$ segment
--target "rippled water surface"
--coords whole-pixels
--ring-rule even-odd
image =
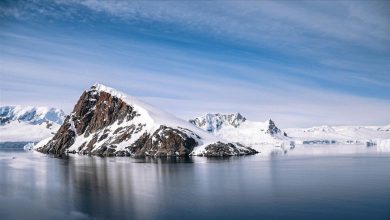
[[[305,154],[291,153],[269,157],[258,155],[243,157],[234,157],[226,159],[210,159],[197,157],[186,159],[145,159],[123,158],[105,158],[82,156],[73,156],[66,158],[56,158],[35,152],[15,151],[0,151],[0,219],[117,219],[121,218],[134,219],[258,219],[262,218],[287,219],[390,219],[390,154],[384,153],[353,151],[338,155],[331,155],[322,153],[309,146],[306,150],[296,150]]]

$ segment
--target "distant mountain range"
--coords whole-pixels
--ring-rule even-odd
[[[232,130],[236,132],[245,128],[255,132],[257,136],[261,135],[270,136],[274,138],[285,139],[287,136],[287,134],[277,127],[271,119],[264,122],[255,122],[249,121],[243,116],[239,113],[231,114],[223,114],[217,113],[213,114],[209,113],[202,116],[189,120],[189,122],[202,129],[210,133],[219,134],[223,136],[229,132],[226,130]],[[226,138],[228,139],[230,138],[227,134]]]
[[[374,145],[378,144],[382,140],[390,139],[390,125],[385,126],[320,126],[308,128],[292,128],[286,129],[290,137],[292,137],[299,144],[359,144]]]
[[[239,127],[242,123],[246,121],[246,118],[241,115],[240,113],[232,114],[222,114],[218,113],[214,114],[209,113],[205,115],[191,120],[189,120],[189,122],[202,129],[208,132],[213,133],[218,132],[222,127],[227,126]]]
[[[360,144],[368,146],[376,146],[382,150],[390,151],[390,125],[384,126],[320,126],[308,128],[288,128],[283,130],[279,129],[271,119],[264,122],[259,122],[249,121],[239,113],[231,114],[209,113],[199,117],[189,120],[193,124],[200,128],[221,138],[229,141],[236,142],[249,146],[263,153],[286,152],[293,149],[296,145],[307,144]]]
[[[42,141],[35,146],[39,151],[49,153],[70,153],[89,154],[107,156],[175,156],[201,155],[206,156],[225,156],[253,154],[259,152],[266,154],[276,152],[286,152],[301,144],[363,144],[369,147],[374,146],[390,151],[390,125],[386,126],[322,126],[307,128],[294,128],[280,129],[272,119],[262,122],[250,121],[239,113],[228,114],[210,113],[192,119],[187,122],[116,90],[100,84],[96,84],[83,93],[70,114],[66,117],[62,110],[53,108],[41,107],[6,106],[0,107],[0,142],[8,142],[23,141],[33,142]]]
[[[293,147],[293,143],[289,144],[292,139],[287,135],[287,133],[278,128],[271,119],[264,122],[256,122],[248,120],[239,113],[231,114],[209,113],[202,116],[189,120],[189,122],[202,129],[222,139],[233,142],[242,144],[246,146],[249,146],[259,151],[264,151],[266,147],[271,151],[278,150],[285,151]]]
[[[43,107],[23,106],[17,105],[19,106],[4,106],[0,107],[0,142],[34,142],[39,141],[45,138],[50,137],[56,132],[62,123],[65,117],[65,113],[61,109]]]

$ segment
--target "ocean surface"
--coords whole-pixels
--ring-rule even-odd
[[[173,158],[169,159],[133,158],[106,158],[83,156],[73,156],[58,158],[31,151],[15,150],[0,150],[0,220],[13,219],[377,219],[390,219],[390,154],[372,151],[363,146],[354,148],[350,146],[306,146],[284,154],[277,154],[270,156],[258,155],[217,159],[194,157],[185,159]]]

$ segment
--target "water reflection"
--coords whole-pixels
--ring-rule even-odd
[[[72,156],[65,158],[57,158],[33,152],[0,152],[0,219],[54,219],[87,219],[91,218],[108,219],[120,219],[124,218],[139,219],[197,219],[202,218],[223,219],[235,217],[246,218],[320,218],[337,218],[366,217],[373,214],[377,220],[389,216],[389,211],[383,208],[390,207],[390,188],[385,183],[390,182],[390,174],[385,170],[390,157],[381,155],[357,157],[276,157],[264,158],[259,156],[235,157],[221,159],[196,157],[186,158],[105,158],[82,156]],[[354,214],[350,211],[357,208],[365,213]],[[361,207],[359,201],[364,201],[365,206]],[[18,211],[18,207],[22,207],[23,212]]]

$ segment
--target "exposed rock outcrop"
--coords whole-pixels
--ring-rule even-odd
[[[281,131],[275,124],[273,120],[270,119],[268,122],[268,128],[266,132],[267,133],[271,135],[282,134],[287,137],[287,134],[286,133]]]
[[[189,120],[189,122],[202,129],[210,133],[215,132],[222,128],[223,125],[227,125],[235,127],[238,127],[241,123],[246,121],[246,118],[241,115],[240,113],[230,114],[221,114],[217,113],[213,114],[209,113],[199,117]]]
[[[248,155],[255,154],[258,152],[250,148],[247,148],[242,145],[238,144],[234,145],[235,144],[218,142],[217,143],[211,144],[205,147],[205,149],[203,153],[198,154],[198,156],[215,157],[235,156],[238,155]]]
[[[205,131],[217,137],[235,144],[237,147],[241,144],[259,151],[263,153],[270,152],[285,152],[285,149],[292,149],[292,140],[285,132],[278,128],[272,120],[268,120],[263,122],[250,121],[237,112],[236,114],[229,114],[225,115],[221,114],[207,114],[190,120],[190,122]],[[214,150],[210,150],[208,154],[204,154],[208,156],[224,154],[228,154],[228,152],[237,152],[232,148],[225,150],[221,149],[221,144],[218,148],[214,145]],[[225,148],[229,145],[223,145]],[[239,147],[238,150],[242,150]]]

